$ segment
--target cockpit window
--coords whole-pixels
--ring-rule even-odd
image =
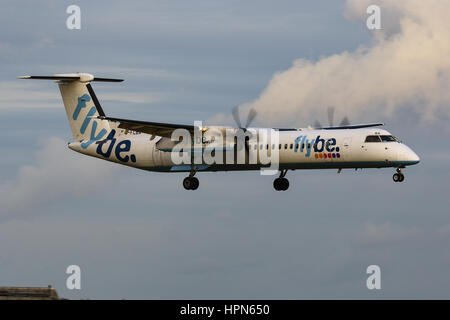
[[[394,136],[390,135],[381,135],[381,140],[384,142],[393,142],[398,141]]]
[[[381,142],[381,140],[379,136],[377,135],[369,135],[368,137],[367,135],[365,142]]]

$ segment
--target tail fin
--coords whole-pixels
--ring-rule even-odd
[[[105,115],[97,98],[90,84],[91,81],[120,82],[124,80],[119,79],[97,78],[92,75],[83,73],[77,73],[75,74],[57,74],[53,76],[28,76],[18,77],[21,79],[30,79],[53,80],[58,83],[74,140],[75,141],[85,141],[85,148],[94,141],[103,138],[110,130],[109,121],[96,119],[96,117]]]

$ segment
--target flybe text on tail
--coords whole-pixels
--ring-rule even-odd
[[[85,133],[88,126],[92,120],[92,124],[91,129],[90,136],[89,140],[86,141],[81,144],[81,148],[85,149],[91,144],[106,135],[107,131],[103,128],[96,134],[97,128],[97,121],[93,120],[92,119],[97,111],[95,107],[96,106],[92,106],[86,115],[80,128],[80,133],[83,134]],[[72,117],[75,122],[80,114],[81,110],[87,107],[86,103],[91,101],[91,97],[87,94],[78,97],[78,103],[73,113]]]

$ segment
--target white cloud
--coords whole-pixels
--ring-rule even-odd
[[[379,4],[381,9],[382,30],[373,31],[373,44],[369,47],[361,47],[353,52],[344,52],[323,58],[315,62],[303,59],[295,60],[292,67],[285,71],[276,73],[258,99],[249,104],[257,108],[261,120],[266,121],[280,120],[291,124],[306,125],[315,118],[323,119],[327,106],[334,106],[340,114],[349,114],[352,121],[364,114],[364,120],[376,120],[377,115],[389,116],[400,107],[419,113],[423,120],[432,120],[442,114],[450,116],[450,19],[450,2],[437,0],[424,1],[420,0],[401,1],[395,0],[347,0],[346,17],[361,19],[363,24],[368,16],[365,11],[369,4]]]
[[[67,148],[67,144],[59,138],[48,138],[43,141],[41,149],[36,152],[36,164],[23,166],[19,168],[17,176],[13,181],[5,181],[0,184],[0,200],[1,206],[0,219],[21,216],[32,216],[38,207],[60,201],[65,198],[82,197],[97,190],[111,175],[113,165],[103,161],[76,154]]]

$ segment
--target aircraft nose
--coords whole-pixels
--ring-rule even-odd
[[[419,157],[413,150],[409,149],[407,155],[407,161],[412,164],[416,164],[420,162],[420,158]]]

